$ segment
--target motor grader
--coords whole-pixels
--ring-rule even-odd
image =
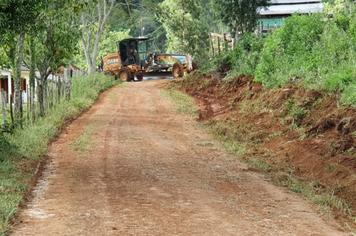
[[[149,54],[146,60],[145,67],[145,71],[148,72],[166,72],[171,71],[174,78],[176,78],[183,77],[184,73],[188,72],[188,73],[192,71],[193,69],[193,65],[191,57],[189,55],[179,54],[157,53],[152,53],[150,54]]]
[[[137,38],[129,38],[121,41],[117,43],[118,48],[118,52],[107,54],[103,59],[103,69],[104,73],[113,75],[115,78],[119,78],[123,81],[135,81],[135,77],[137,81],[142,81],[145,70],[144,69],[144,63],[147,52],[147,40],[150,38],[144,37],[139,37]]]
[[[155,53],[147,53],[148,44],[148,37],[139,37],[137,38],[129,38],[118,42],[118,52],[108,54],[103,59],[103,69],[104,73],[113,75],[116,79],[119,78],[123,81],[142,81],[144,74],[152,72],[156,73],[159,72],[166,72],[171,71],[174,79],[175,78],[183,77],[184,73],[193,71],[193,65],[191,57],[189,55],[177,54]]]
[[[181,55],[173,55],[174,58],[176,58],[176,62],[173,64],[172,69],[172,74],[174,79],[183,77],[185,73],[189,73],[196,69],[197,67],[193,61],[191,56],[189,55],[185,55],[179,54]]]

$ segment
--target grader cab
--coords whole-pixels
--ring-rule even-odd
[[[150,38],[144,37],[140,37],[136,38],[131,38],[123,40],[118,43],[118,52],[109,54],[103,58],[103,69],[104,73],[113,75],[115,78],[119,78],[124,81],[135,81],[133,80],[141,81],[143,80],[144,68],[144,64],[145,58],[147,54],[147,40]]]

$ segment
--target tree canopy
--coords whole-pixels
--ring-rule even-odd
[[[261,7],[265,7],[269,5],[270,0],[238,0],[234,1],[228,0],[216,0],[215,4],[221,18],[224,23],[229,26],[231,31],[232,35],[236,37],[239,33],[252,32],[254,31],[257,24],[258,19],[259,15],[257,10]]]

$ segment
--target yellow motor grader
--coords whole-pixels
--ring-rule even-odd
[[[108,54],[103,59],[103,69],[104,73],[113,75],[115,78],[119,78],[123,81],[142,81],[144,74],[150,73],[165,72],[171,71],[174,79],[175,78],[183,77],[184,73],[191,72],[194,68],[190,55],[159,53],[148,53],[147,50],[148,46],[147,43],[149,38],[145,37],[139,37],[137,38],[130,38],[118,42],[118,52]]]
[[[184,55],[181,54],[177,55],[173,55],[173,56],[176,60],[172,67],[172,72],[173,78],[179,78],[183,77],[185,73],[189,73],[196,69],[197,66],[195,64],[192,60],[192,57],[189,55]]]
[[[123,81],[135,81],[133,80],[142,81],[145,69],[144,71],[144,63],[147,52],[147,40],[150,38],[144,37],[140,37],[136,38],[131,38],[123,40],[118,43],[118,52],[114,53],[110,53],[103,58],[103,69],[104,73],[113,75],[115,78],[119,78]]]
[[[192,64],[190,57],[182,54],[178,54],[158,53],[150,53],[147,57],[147,58],[145,62],[145,70],[147,73],[152,72],[156,73],[159,72],[172,72],[173,77],[175,78],[182,77],[185,71],[186,72],[190,72],[192,68],[191,66]]]

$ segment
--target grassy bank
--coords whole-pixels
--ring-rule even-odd
[[[75,78],[72,82],[72,91],[70,101],[63,102],[52,109],[47,116],[37,121],[34,125],[30,125],[21,129],[16,129],[12,134],[0,134],[0,235],[5,235],[8,229],[10,223],[18,208],[18,207],[29,188],[29,184],[33,176],[39,161],[46,154],[48,145],[56,136],[65,122],[78,116],[95,102],[101,92],[113,86],[116,83],[110,78],[99,74],[86,78]]]

